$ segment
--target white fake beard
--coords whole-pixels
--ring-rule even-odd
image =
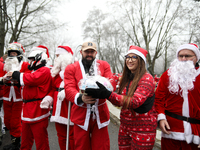
[[[192,90],[194,88],[194,84],[193,83],[195,80],[197,71],[194,66],[193,61],[180,61],[176,59],[172,62],[170,67],[168,71],[169,79],[169,84],[168,88],[170,92],[170,93],[174,94],[174,93],[178,94],[179,90],[179,85],[180,87],[180,93],[179,93],[181,96],[188,93],[188,90]]]
[[[62,70],[65,70],[66,66],[72,63],[72,61],[73,57],[71,53],[66,53],[68,54],[60,54],[58,58],[57,56],[54,60],[54,65],[52,69],[51,70],[51,76],[54,77]]]
[[[20,64],[17,58],[18,57],[11,57],[13,58],[7,57],[5,61],[4,67],[4,71],[8,72],[19,71],[20,71]]]

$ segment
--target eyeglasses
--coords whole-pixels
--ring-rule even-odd
[[[134,61],[136,61],[138,58],[138,56],[130,56],[126,55],[125,58],[125,59],[129,61],[129,60]]]
[[[189,58],[194,56],[196,55],[178,55],[179,58],[184,58],[182,57]]]

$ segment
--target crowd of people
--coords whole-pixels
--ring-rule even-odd
[[[98,51],[96,44],[93,42],[83,42],[80,52],[82,58],[74,62],[74,57],[73,50],[68,46],[61,45],[56,48],[53,66],[50,70],[46,65],[49,59],[49,51],[47,47],[43,45],[33,47],[27,57],[29,62],[24,61],[24,48],[19,42],[9,43],[5,52],[7,56],[2,63],[0,60],[0,99],[3,105],[5,126],[9,131],[11,138],[11,144],[4,146],[3,150],[31,150],[35,140],[36,150],[50,150],[47,129],[49,122],[49,116],[51,122],[55,122],[59,146],[61,150],[110,150],[110,141],[108,131],[108,126],[110,122],[109,110],[107,105],[106,100],[110,101],[115,106],[121,107],[120,118],[120,124],[118,136],[118,144],[119,150],[149,150],[153,149],[156,137],[156,131],[158,127],[162,131],[161,148],[164,150],[194,150],[200,148],[200,84],[197,83],[200,79],[200,71],[198,63],[200,56],[200,52],[196,44],[184,44],[177,48],[176,57],[170,66],[168,70],[164,72],[160,78],[151,75],[146,69],[148,51],[138,46],[131,45],[124,58],[124,65],[122,73],[116,74],[111,72],[111,68],[108,62],[96,58]]]

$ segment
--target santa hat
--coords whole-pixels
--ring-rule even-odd
[[[176,55],[178,58],[178,54],[181,50],[186,49],[190,50],[194,52],[197,58],[198,61],[200,58],[200,52],[197,45],[192,43],[188,43],[190,44],[184,44],[180,46],[177,50]]]
[[[42,45],[40,45],[36,47],[33,47],[31,51],[41,51],[46,53],[48,58],[49,58],[49,52],[47,47]]]
[[[25,51],[21,43],[15,42],[8,44],[7,52],[8,51],[16,51],[20,52],[20,54],[26,53],[25,52]]]
[[[24,53],[25,53],[25,51],[21,43],[16,42],[12,42],[15,44],[20,46]]]
[[[73,52],[72,49],[68,46],[58,46],[58,48],[56,50],[55,54],[60,54],[71,53],[73,56]]]
[[[140,47],[131,45],[128,52],[125,54],[127,55],[131,53],[135,54],[141,57],[144,61],[146,64],[146,56],[148,53],[148,51]]]

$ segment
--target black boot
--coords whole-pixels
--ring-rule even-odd
[[[20,141],[21,141],[20,137],[15,137],[11,135],[11,139],[12,143],[3,147],[3,150],[20,150],[20,145],[21,147]]]

